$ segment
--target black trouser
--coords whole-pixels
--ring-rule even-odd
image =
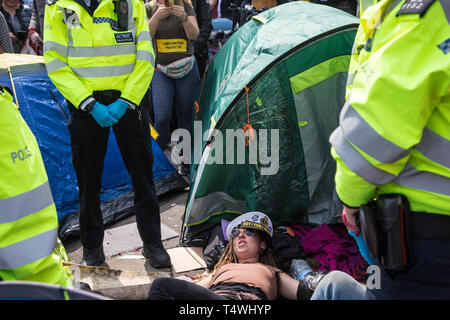
[[[450,216],[446,215],[421,212],[411,212],[408,222],[411,227],[411,266],[407,271],[394,273],[388,272],[381,268],[380,281],[380,287],[367,290],[378,299],[450,299]],[[380,265],[378,259],[375,259],[376,264]]]
[[[106,152],[110,128],[102,128],[89,113],[78,110],[68,101],[69,108],[71,115],[68,124],[68,128],[71,136],[72,160],[76,174],[79,191],[80,221],[80,236],[83,247],[90,249],[99,247],[103,244],[104,230],[103,220],[100,205],[100,196],[103,165]],[[135,110],[128,109],[122,118],[112,127],[124,162],[131,179],[133,190],[135,194],[134,202],[137,226],[141,238],[144,243],[155,243],[161,241],[160,217],[159,204],[154,184],[152,171],[153,159],[149,129],[148,118],[143,116],[139,117],[139,113],[147,111],[141,105]],[[100,103],[107,105],[115,101],[121,94],[117,91],[94,92],[94,96]],[[148,101],[148,97],[144,97],[143,101]]]
[[[412,248],[413,260],[411,269],[396,275],[389,275],[385,270],[381,268],[380,281],[380,287],[368,291],[378,299],[450,299],[450,241],[440,240],[435,240],[413,239],[412,244]],[[376,259],[376,264],[380,264]],[[372,295],[368,294],[372,299]]]
[[[152,283],[148,296],[148,300],[227,300],[226,298],[208,289],[197,284],[182,280],[173,278],[156,278]]]

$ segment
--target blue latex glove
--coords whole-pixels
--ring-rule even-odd
[[[372,258],[371,258],[369,250],[365,241],[362,233],[361,232],[357,238],[356,235],[356,234],[350,231],[347,232],[355,239],[358,246],[360,252],[363,257],[367,262],[369,265],[373,265],[374,264]]]
[[[118,99],[116,101],[112,103],[108,106],[110,114],[117,120],[119,120],[125,113],[128,108],[129,105],[124,100]]]
[[[90,113],[101,127],[109,127],[117,123],[118,122],[110,113],[107,106],[104,105],[98,102],[97,101]]]

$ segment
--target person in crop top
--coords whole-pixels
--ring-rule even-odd
[[[246,300],[274,300],[281,296],[285,299],[294,300],[302,296],[301,290],[305,287],[299,285],[299,282],[277,268],[271,250],[271,241],[273,226],[268,216],[260,212],[248,212],[231,221],[226,231],[227,237],[230,241],[212,273],[197,283],[193,283],[183,280],[171,278],[158,278],[153,281],[148,298],[150,300]]]

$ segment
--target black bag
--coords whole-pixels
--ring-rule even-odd
[[[283,230],[276,229],[273,231],[272,242],[272,250],[277,267],[283,271],[289,274],[291,261],[294,259],[307,259],[300,241],[297,237],[290,235],[287,231]]]
[[[221,222],[212,229],[211,234],[203,252],[205,262],[209,270],[213,270],[223,253],[228,242],[224,238]]]

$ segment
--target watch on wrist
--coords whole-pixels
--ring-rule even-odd
[[[86,104],[83,110],[83,111],[87,112],[91,112],[96,103],[96,100],[92,100],[92,101]]]
[[[188,18],[188,17],[187,13],[184,13],[184,19],[180,19],[182,23],[186,22]]]

